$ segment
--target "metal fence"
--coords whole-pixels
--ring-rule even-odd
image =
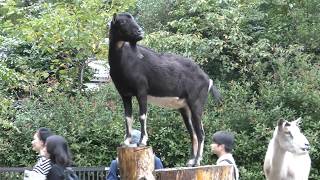
[[[79,180],[105,180],[105,178],[109,170],[109,167],[74,167],[72,168],[78,176],[79,178]],[[23,180],[24,170],[29,169],[30,171],[30,168],[25,168],[21,167],[19,168],[13,167],[0,167],[0,180]]]

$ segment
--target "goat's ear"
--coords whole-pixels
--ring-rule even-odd
[[[115,13],[114,12],[112,20],[112,24],[114,24],[116,22],[117,14]]]
[[[283,118],[280,118],[277,123],[278,126],[282,126],[285,121]]]
[[[302,121],[302,118],[300,117],[294,121],[292,122],[295,123],[298,127]]]
[[[278,130],[282,130],[285,123],[287,123],[287,121],[285,119],[281,118],[280,118],[277,123],[278,129]]]

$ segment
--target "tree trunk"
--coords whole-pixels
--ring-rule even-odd
[[[156,177],[156,180],[232,180],[235,178],[234,177],[233,173],[234,169],[232,165],[220,166],[213,165],[209,165],[207,166],[191,167],[171,168],[155,170],[154,173]]]
[[[117,150],[118,158],[120,173],[121,180],[155,180],[155,179],[152,173],[153,173],[154,167],[154,155],[151,147],[118,147]]]

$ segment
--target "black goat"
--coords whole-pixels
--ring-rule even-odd
[[[147,101],[156,104],[177,109],[180,111],[187,129],[190,134],[192,143],[191,158],[188,162],[188,166],[195,166],[199,165],[202,158],[204,143],[204,132],[201,117],[207,97],[210,90],[219,102],[221,97],[217,89],[213,86],[213,82],[203,70],[197,65],[189,59],[177,55],[165,54],[159,54],[147,48],[137,45],[137,41],[140,41],[143,37],[143,33],[140,27],[129,13],[123,13],[114,15],[110,25],[109,38],[109,54],[110,74],[115,85],[123,101],[126,121],[126,139],[124,143],[130,145],[133,120],[132,115],[132,97],[136,96],[139,106],[139,118],[141,125],[141,137],[139,145],[143,146],[147,144],[148,137],[146,128],[147,110]]]

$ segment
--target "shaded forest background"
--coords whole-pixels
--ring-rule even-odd
[[[87,67],[88,59],[108,60],[108,31],[107,24],[115,12],[131,12],[145,31],[145,37],[141,44],[161,52],[175,53],[191,58],[203,68],[217,84],[224,98],[223,106],[216,106],[210,97],[203,116],[206,137],[203,164],[214,164],[217,158],[211,155],[209,145],[213,132],[224,129],[232,131],[236,136],[236,147],[234,154],[242,179],[251,180],[263,179],[263,159],[276,122],[280,118],[291,120],[298,117],[304,118],[301,128],[311,143],[312,170],[309,179],[320,179],[320,121],[320,63],[319,59],[320,49],[320,3],[316,0],[196,0],[58,0],[0,0],[0,166],[30,166],[34,164],[36,155],[31,149],[32,135],[37,128],[45,126],[66,137],[70,144],[76,166],[107,166],[116,155],[116,149],[123,140],[124,132],[123,107],[119,96],[111,82],[96,91],[86,91],[84,83],[91,79],[93,72]],[[148,122],[149,143],[155,152],[164,162],[165,167],[184,166],[188,158],[190,141],[180,116],[175,111],[149,106]],[[140,128],[137,120],[135,127]]]

